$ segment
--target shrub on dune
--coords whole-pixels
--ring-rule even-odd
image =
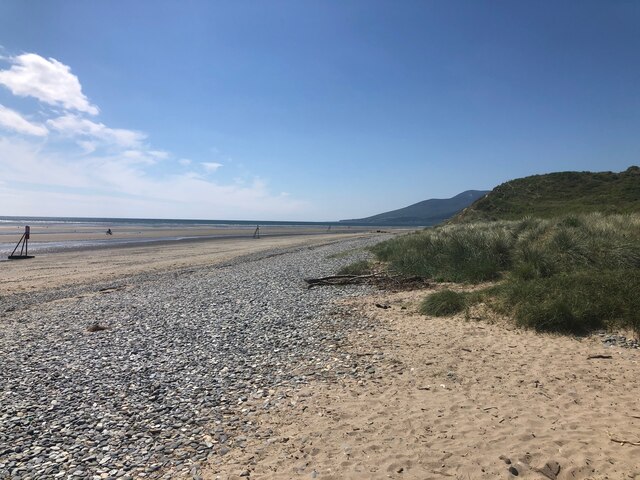
[[[593,213],[584,215],[573,215],[552,219],[539,219],[526,217],[521,220],[448,225],[429,229],[382,243],[372,249],[379,259],[388,263],[390,269],[400,274],[415,275],[439,281],[476,283],[492,280],[502,280],[498,287],[491,290],[495,307],[505,313],[511,314],[518,325],[543,331],[582,333],[598,328],[619,326],[633,329],[640,335],[640,251],[640,214],[606,215]],[[445,315],[461,311],[479,298],[446,290],[429,296],[422,305],[422,312],[431,315]]]
[[[446,289],[429,295],[425,298],[420,307],[420,312],[425,315],[436,316],[447,316],[455,314],[465,310],[467,306],[466,295],[462,293]]]

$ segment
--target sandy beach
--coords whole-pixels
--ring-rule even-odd
[[[581,338],[538,334],[517,329],[479,307],[466,317],[430,318],[415,313],[419,301],[433,289],[395,293],[364,286],[306,288],[304,278],[333,274],[342,266],[369,256],[365,248],[390,235],[365,233],[172,242],[120,248],[42,254],[31,260],[0,263],[0,381],[0,478],[161,479],[338,479],[437,478],[640,479],[640,383],[638,376],[640,350],[604,345],[600,336]]]
[[[367,359],[367,379],[342,378],[334,382],[317,382],[285,393],[277,408],[257,409],[258,437],[216,460],[208,472],[208,479],[258,478],[263,479],[311,478],[326,479],[484,479],[509,478],[556,479],[640,479],[640,379],[640,350],[603,346],[599,337],[575,338],[534,333],[516,329],[482,311],[472,313],[473,318],[428,318],[416,313],[416,306],[426,292],[382,293],[346,302],[351,314],[371,319],[372,330],[355,332],[343,347],[356,359]]]
[[[134,243],[123,245],[115,243],[92,249],[70,249],[49,253],[30,250],[36,258],[25,260],[0,262],[0,296],[9,294],[113,280],[143,273],[162,272],[191,267],[219,264],[239,256],[272,249],[325,243],[347,238],[354,238],[367,233],[321,233],[327,229],[305,228],[262,228],[266,231],[260,239],[254,239],[247,230],[199,228],[185,230],[130,227],[128,231],[116,232],[108,241],[134,236],[144,242],[138,245]],[[96,232],[95,228],[85,227],[92,232],[76,232],[77,227],[56,227],[55,233],[41,234],[36,229],[30,242],[78,242],[92,240],[105,240],[104,232]],[[143,241],[188,235],[191,240],[148,242]],[[196,238],[216,235],[221,238]]]
[[[35,259],[1,263],[0,318],[0,423],[0,479],[31,480],[44,478],[105,479],[201,479],[203,468],[216,457],[224,455],[231,443],[254,432],[250,417],[237,408],[250,397],[276,402],[280,388],[307,384],[310,379],[334,374],[318,368],[329,361],[346,366],[347,356],[335,350],[350,329],[364,327],[344,321],[334,306],[335,291],[306,289],[304,278],[331,274],[343,266],[367,256],[366,248],[390,235],[373,233],[352,235],[313,235],[239,240],[235,239],[173,242],[123,248],[88,250],[37,255]],[[360,296],[368,287],[353,287],[343,294]]]

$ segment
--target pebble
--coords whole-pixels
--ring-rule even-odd
[[[172,272],[144,274],[114,282],[77,286],[4,298],[0,326],[0,445],[11,446],[0,453],[0,479],[46,478],[173,478],[171,474],[189,467],[193,478],[201,477],[201,468],[212,454],[228,453],[234,444],[226,439],[245,436],[255,428],[249,414],[256,408],[240,412],[251,398],[259,398],[265,409],[279,401],[274,392],[296,388],[310,380],[340,375],[365,376],[365,369],[338,348],[325,348],[343,343],[350,329],[371,330],[373,321],[356,315],[344,315],[334,299],[371,293],[372,286],[351,286],[307,288],[303,278],[330,275],[350,263],[369,257],[363,248],[389,237],[375,234],[368,238],[343,240],[322,247],[300,247],[243,256],[224,265],[197,267]],[[107,329],[90,333],[86,329],[97,321]]]
[[[624,348],[640,349],[640,341],[637,339],[628,338],[622,335],[611,334],[604,332],[597,333],[601,338],[603,344],[608,347],[616,346]]]

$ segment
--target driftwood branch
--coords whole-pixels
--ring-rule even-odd
[[[342,285],[359,284],[366,283],[370,279],[377,276],[374,274],[369,274],[367,275],[336,275],[324,277],[316,278],[304,279],[307,283],[309,288],[314,286],[325,285]]]
[[[342,285],[369,284],[388,289],[411,289],[429,286],[429,280],[416,276],[408,277],[400,275],[390,275],[373,273],[375,274],[357,275],[338,275],[316,278],[305,279],[309,289],[315,286],[331,286]]]
[[[627,444],[629,445],[636,446],[640,446],[640,442],[638,441],[632,441],[621,439],[616,438],[609,432],[607,432],[609,436],[610,440],[621,445]]]

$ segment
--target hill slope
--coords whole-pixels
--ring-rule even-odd
[[[547,218],[570,213],[586,213],[598,211],[604,213],[621,213],[640,212],[640,168],[633,166],[623,172],[561,172],[525,177],[509,181],[496,187],[486,196],[478,200],[453,218],[451,222],[464,222],[482,220],[513,220],[528,216]]]
[[[450,218],[458,212],[471,204],[478,199],[485,195],[487,191],[468,190],[448,199],[433,199],[427,200],[411,205],[407,207],[360,219],[340,220],[346,223],[367,224],[381,226],[387,225],[402,226],[425,226],[434,225]]]

